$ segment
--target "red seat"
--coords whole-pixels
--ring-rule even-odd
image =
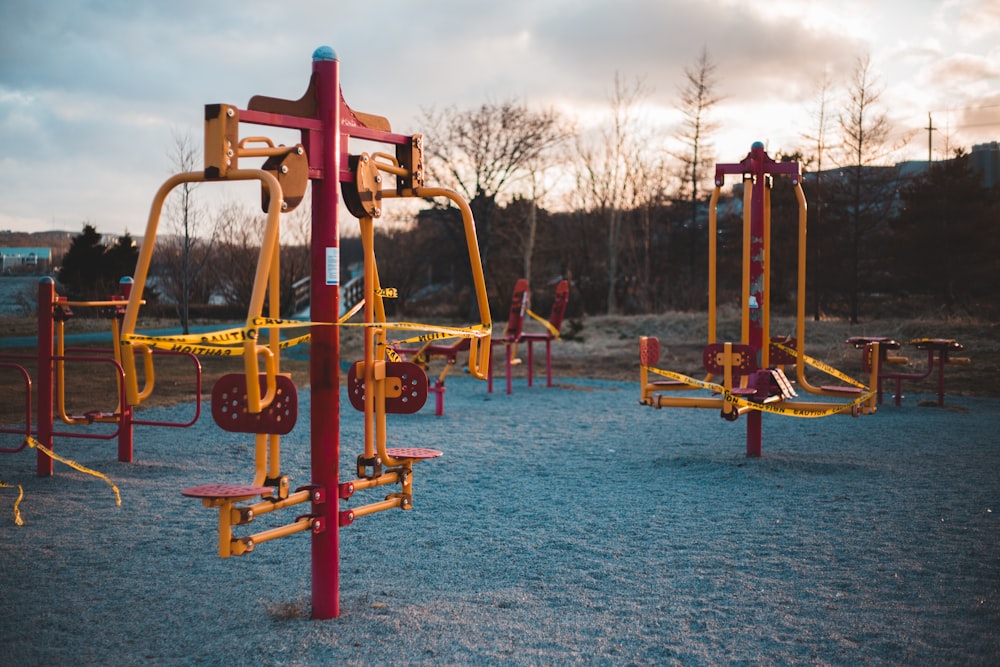
[[[522,332],[520,339],[527,342],[528,350],[528,364],[527,375],[529,387],[533,385],[533,342],[544,341],[546,348],[546,370],[547,386],[552,387],[551,348],[551,341],[558,337],[562,325],[569,296],[569,282],[563,278],[556,286],[555,296],[545,332]]]
[[[515,284],[512,295],[508,321],[501,336],[492,338],[490,366],[488,376],[488,392],[492,394],[493,367],[492,346],[502,345],[505,347],[506,367],[506,394],[512,394],[512,367],[515,363],[513,353],[522,336],[524,322],[529,300],[529,285],[527,279],[521,278]]]

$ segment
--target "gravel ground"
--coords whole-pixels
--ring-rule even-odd
[[[247,483],[252,473],[252,438],[218,430],[207,414],[191,429],[137,428],[135,464],[116,463],[114,442],[57,440],[58,451],[110,476],[121,489],[122,507],[104,483],[58,464],[53,478],[34,477],[34,452],[0,455],[0,481],[24,485],[23,527],[12,522],[16,490],[0,489],[0,663],[8,665],[548,665],[915,664],[994,665],[1000,662],[1000,399],[949,396],[947,408],[917,407],[923,396],[907,396],[902,407],[886,405],[874,417],[803,420],[764,415],[764,458],[745,459],[745,422],[726,423],[713,411],[639,407],[637,383],[564,379],[556,389],[516,382],[513,395],[487,394],[484,384],[461,376],[450,379],[443,418],[434,416],[432,401],[417,415],[397,416],[390,423],[390,445],[438,447],[446,456],[417,465],[413,511],[364,516],[341,532],[341,617],[326,621],[310,620],[310,538],[301,534],[262,544],[250,555],[223,560],[216,556],[216,512],[180,495],[181,488],[209,482]],[[284,470],[296,485],[308,483],[308,390],[302,391],[299,424],[283,441]],[[342,476],[348,476],[361,445],[361,417],[343,400]],[[264,528],[302,513],[293,508],[261,518],[252,528]],[[193,407],[148,410],[150,419],[183,418]]]

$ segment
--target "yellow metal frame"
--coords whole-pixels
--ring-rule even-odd
[[[399,396],[400,387],[390,382],[386,372],[387,359],[391,352],[388,343],[383,291],[380,282],[374,245],[374,218],[381,216],[380,201],[384,198],[416,197],[425,199],[443,197],[454,203],[461,212],[480,319],[479,327],[486,332],[484,336],[469,338],[469,373],[479,379],[488,379],[491,347],[492,322],[473,215],[468,203],[456,192],[443,188],[431,188],[420,185],[421,175],[401,166],[395,157],[382,153],[358,155],[355,182],[364,215],[358,216],[364,257],[364,323],[363,359],[358,368],[358,376],[363,376],[365,389],[363,460],[379,462],[379,472],[369,477],[361,477],[347,484],[351,492],[391,484],[401,484],[399,493],[389,494],[384,500],[349,509],[351,519],[394,508],[412,509],[413,464],[419,459],[390,457],[387,445],[387,422],[386,399]],[[400,191],[381,190],[380,179],[370,176],[373,168],[415,185]],[[417,136],[412,149],[417,155],[410,160],[420,165],[420,142]],[[380,467],[384,465],[390,468],[383,473]],[[442,374],[442,379],[450,368],[450,363]]]
[[[151,394],[154,384],[152,353],[149,347],[129,340],[135,331],[142,294],[150,268],[158,226],[166,198],[174,188],[187,183],[243,181],[257,181],[261,183],[266,219],[245,325],[247,334],[243,342],[243,356],[248,412],[257,415],[270,405],[277,395],[280,370],[280,332],[277,326],[257,325],[268,299],[268,319],[280,320],[280,214],[293,208],[285,199],[282,180],[291,188],[294,205],[300,199],[308,179],[302,146],[276,146],[266,137],[238,138],[238,110],[230,105],[213,105],[205,124],[205,171],[176,174],[165,181],[154,196],[135,272],[133,288],[126,306],[119,336],[119,359],[125,373],[125,394],[129,405],[137,405]],[[255,544],[316,528],[315,520],[308,516],[300,517],[292,523],[238,538],[233,537],[232,526],[248,524],[257,516],[314,500],[309,489],[289,493],[287,477],[280,475],[280,435],[255,433],[253,486],[257,487],[276,486],[270,496],[251,505],[238,507],[234,504],[253,499],[254,495],[202,498],[204,506],[219,508],[218,531],[219,556],[224,557],[252,552]],[[240,157],[277,159],[294,154],[293,175],[280,168],[242,169],[237,165]],[[139,390],[135,355],[137,351],[143,356],[145,386]],[[262,367],[265,383],[262,394],[259,379]]]
[[[384,500],[348,510],[349,519],[392,508],[412,508],[413,464],[421,458],[392,457],[387,446],[386,401],[401,395],[401,387],[387,376],[387,322],[374,248],[374,218],[380,216],[382,197],[447,198],[458,206],[462,216],[480,318],[480,336],[470,337],[470,374],[480,379],[488,378],[492,323],[474,221],[470,207],[458,194],[445,188],[423,188],[421,138],[417,134],[400,159],[381,153],[352,156],[355,172],[353,197],[346,202],[359,221],[364,252],[364,356],[357,371],[365,383],[363,459],[375,463],[371,477],[364,477],[360,468],[357,479],[342,485],[338,492],[348,498],[354,491],[399,483],[399,492],[389,494]],[[267,137],[238,138],[238,110],[228,105],[213,105],[206,110],[205,141],[205,172],[178,174],[165,181],[154,198],[135,274],[135,284],[125,311],[120,339],[128,402],[135,405],[151,392],[153,372],[151,365],[146,368],[147,386],[139,391],[133,349],[144,349],[128,342],[134,332],[139,300],[148,275],[157,227],[165,199],[172,189],[187,182],[259,180],[263,188],[267,217],[248,310],[243,352],[248,412],[257,414],[273,402],[278,390],[280,338],[278,326],[256,326],[267,297],[270,308],[269,318],[280,319],[279,224],[281,210],[286,209],[280,177],[267,169],[239,169],[239,157],[278,157],[292,150],[302,157],[302,147],[275,148]],[[305,502],[317,502],[308,489],[289,493],[287,478],[280,475],[280,443],[278,435],[255,434],[254,487],[236,487],[236,492],[264,489],[277,482],[278,491],[251,505],[237,506],[255,497],[250,495],[202,497],[205,507],[218,507],[218,555],[225,557],[251,552],[255,544],[311,529],[325,529],[307,515],[290,524],[236,539],[231,528],[251,522],[255,516]],[[382,193],[380,171],[396,175],[397,191]],[[265,386],[262,395],[258,379],[262,363]],[[268,329],[266,343],[261,332]]]
[[[806,377],[805,332],[805,306],[807,206],[801,183],[797,178],[794,185],[798,208],[798,282],[796,312],[796,378],[802,390],[815,395],[840,398],[858,396],[857,388],[818,387],[810,383]],[[664,396],[659,392],[703,389],[714,378],[709,372],[703,382],[679,375],[670,383],[650,382],[648,369],[644,365],[640,370],[641,404],[658,407],[718,408],[725,414],[742,413],[754,407],[736,406],[724,397]],[[716,343],[718,318],[717,305],[717,207],[722,185],[717,183],[710,198],[708,226],[709,240],[708,271],[708,344]],[[761,310],[764,344],[761,351],[761,368],[770,367],[770,333],[771,181],[769,175],[764,194],[764,232],[763,303],[757,304]],[[753,176],[744,175],[742,269],[742,294],[750,294],[750,223]],[[773,402],[777,411],[784,407],[803,413],[829,412],[833,404],[824,402],[790,402],[779,400]],[[870,414],[876,411],[876,395],[870,390],[870,396],[863,401],[845,404],[842,412],[849,414]],[[749,343],[750,319],[749,299],[743,299],[741,310],[741,344]],[[727,354],[723,365],[726,373],[721,386],[727,393],[733,390],[732,357]],[[868,387],[877,387],[878,365],[877,343],[874,348]]]

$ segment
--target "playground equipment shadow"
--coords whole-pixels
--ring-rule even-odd
[[[908,396],[902,407],[886,406],[874,417],[801,420],[764,415],[764,458],[744,458],[744,426],[703,411],[640,408],[636,383],[561,377],[557,388],[529,387],[517,377],[512,395],[486,393],[484,384],[459,374],[449,382],[447,412],[436,418],[432,408],[390,420],[391,445],[439,447],[445,457],[417,465],[413,509],[363,517],[341,532],[341,618],[310,621],[310,538],[300,534],[261,545],[247,557],[216,558],[215,512],[179,495],[182,488],[208,482],[246,482],[252,465],[252,440],[221,431],[207,418],[186,430],[136,429],[136,464],[117,463],[109,443],[63,441],[63,453],[110,476],[121,489],[122,507],[103,483],[57,463],[55,477],[35,478],[33,452],[0,457],[0,479],[24,485],[23,527],[10,521],[16,490],[0,489],[0,638],[8,664],[516,665],[913,664],[992,665],[1000,661],[1000,506],[999,399],[953,396],[947,409],[916,408],[920,396]],[[309,482],[308,419],[302,418],[282,446],[284,466],[294,485]],[[350,476],[361,443],[361,418],[342,397],[342,475]],[[191,406],[151,409],[163,421]],[[300,416],[310,410],[309,390],[303,389]]]

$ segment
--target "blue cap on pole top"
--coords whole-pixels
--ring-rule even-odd
[[[328,46],[321,46],[316,48],[312,56],[313,61],[334,61],[338,60],[336,53],[332,47]]]
[[[756,141],[752,143],[751,149],[756,149],[763,150],[765,146],[763,142],[759,141]]]

